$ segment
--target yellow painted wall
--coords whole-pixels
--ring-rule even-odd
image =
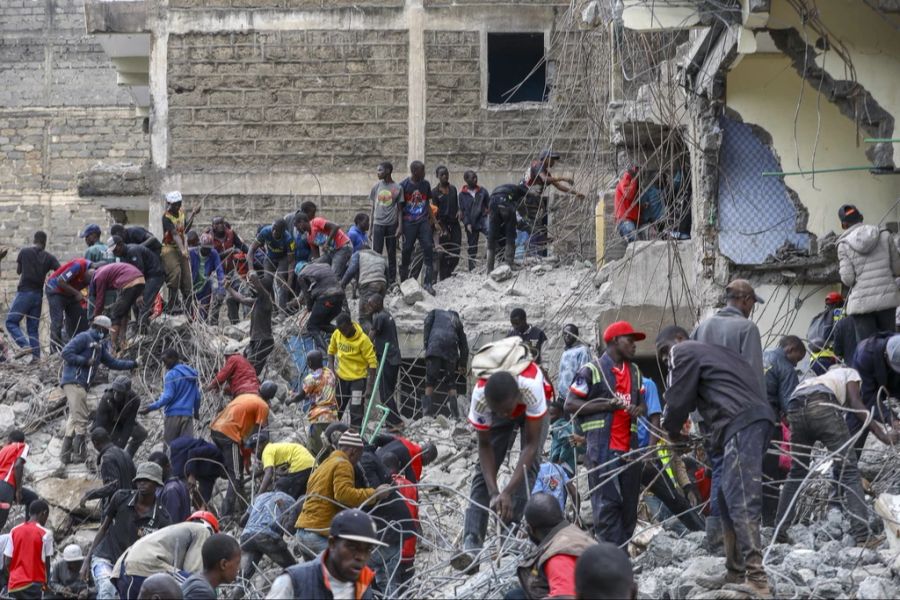
[[[864,153],[865,145],[856,146],[856,125],[824,97],[818,95],[816,89],[801,79],[785,56],[777,54],[746,55],[727,75],[727,106],[738,113],[745,122],[759,125],[771,135],[783,169],[789,171],[848,166],[862,166],[870,164]],[[786,184],[794,189],[809,212],[808,229],[816,235],[838,230],[837,211],[843,203],[856,203],[869,221],[877,221],[892,207],[900,196],[900,175],[875,176],[866,171],[820,174],[814,178],[807,176],[785,177]],[[900,212],[895,207],[885,219],[889,221],[900,220]],[[900,79],[898,72],[892,79],[895,86]],[[798,101],[801,108],[795,118]],[[900,160],[900,153],[894,159]]]

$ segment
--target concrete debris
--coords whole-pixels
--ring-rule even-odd
[[[511,268],[507,265],[502,265],[497,267],[489,274],[492,280],[498,282],[502,282],[511,279],[513,276],[513,272]]]
[[[424,291],[418,281],[414,279],[407,279],[400,284],[400,289],[403,300],[407,305],[413,305],[424,299],[425,296]]]
[[[597,27],[601,22],[601,8],[598,0],[593,0],[584,7],[581,13],[582,22],[589,27]]]

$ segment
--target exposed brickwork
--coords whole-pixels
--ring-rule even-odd
[[[404,157],[407,149],[407,33],[403,31],[303,31],[295,32],[257,32],[245,34],[192,34],[169,37],[169,119],[171,146],[170,167],[196,171],[208,167],[335,169],[358,169],[361,164],[370,165],[385,157]]]

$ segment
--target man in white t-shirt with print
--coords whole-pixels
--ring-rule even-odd
[[[552,386],[546,383],[539,367],[534,362],[530,362],[517,374],[499,370],[486,378],[479,379],[472,394],[468,420],[476,431],[478,443],[478,458],[470,494],[470,504],[465,515],[463,552],[454,557],[452,564],[457,570],[468,570],[482,546],[488,523],[489,512],[480,507],[489,506],[507,525],[521,519],[527,499],[527,490],[534,482],[540,461],[540,452],[548,431],[547,400],[553,395]],[[506,486],[501,490],[498,484],[497,474],[517,434],[521,430],[519,459]]]
[[[854,447],[849,443],[850,435],[844,417],[846,410],[868,412],[860,399],[861,378],[857,370],[837,365],[824,374],[801,382],[796,388],[788,404],[786,417],[791,431],[792,457],[791,471],[780,493],[776,524],[780,524],[777,533],[777,541],[791,543],[786,531],[794,518],[794,498],[808,473],[810,448],[820,440],[828,452],[835,453],[834,476],[840,483],[845,506],[851,517],[851,532],[858,544],[865,544],[869,539],[868,516]],[[874,421],[870,425],[871,433],[887,444],[896,443],[900,437],[897,432],[886,432],[880,424]]]

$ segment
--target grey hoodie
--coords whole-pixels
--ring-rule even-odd
[[[887,309],[893,309],[900,304],[900,295],[895,278],[900,276],[900,256],[894,239],[890,232],[875,225],[867,224],[858,224],[851,227],[840,236],[837,246],[841,281],[851,290],[845,309],[847,314],[855,315],[865,314]]]

